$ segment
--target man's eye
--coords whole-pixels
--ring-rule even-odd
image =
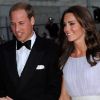
[[[25,23],[20,23],[20,25],[23,25]]]
[[[14,23],[11,23],[11,26],[14,26]]]

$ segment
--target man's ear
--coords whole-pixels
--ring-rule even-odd
[[[31,18],[31,24],[34,25],[35,24],[35,20],[33,16]]]

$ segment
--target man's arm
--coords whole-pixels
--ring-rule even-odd
[[[40,99],[43,100],[58,100],[60,96],[61,90],[62,76],[62,72],[58,66],[59,58],[60,54],[60,50],[57,48],[60,48],[56,45],[53,45],[51,48],[50,46],[47,55],[48,53],[48,57],[45,58],[48,59],[49,62],[47,66],[48,67],[47,72],[47,87],[46,92],[43,96],[44,99]]]

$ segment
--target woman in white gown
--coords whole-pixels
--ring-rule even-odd
[[[60,59],[60,65],[63,71],[63,78],[62,89],[61,93],[60,100],[100,100],[100,44],[98,38],[100,35],[100,34],[96,35],[96,27],[93,19],[90,13],[87,8],[80,6],[73,6],[66,10],[65,10],[62,16],[61,23],[61,33],[64,34],[63,51],[62,55]]]

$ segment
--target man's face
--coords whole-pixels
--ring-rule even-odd
[[[10,17],[11,23],[11,28],[14,35],[19,41],[23,42],[27,41],[32,35],[33,33],[33,27],[35,20],[34,22],[34,17],[31,17],[29,20],[27,13],[26,14],[25,10],[21,9],[14,11],[11,13],[11,19]]]

